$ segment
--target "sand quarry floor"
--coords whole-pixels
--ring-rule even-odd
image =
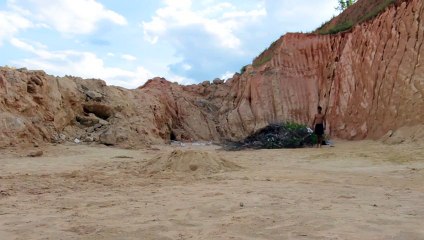
[[[34,158],[26,157],[28,153],[38,149],[2,149],[0,159],[0,239],[215,239],[424,239],[424,144],[414,143],[388,146],[374,141],[336,142],[336,146],[321,149],[271,150],[250,150],[238,152],[225,152],[214,146],[159,146],[155,149],[145,150],[125,150],[98,146],[62,145],[44,147],[44,156]],[[207,174],[196,174],[197,167],[190,168],[193,172],[177,172],[155,173],[144,171],[143,166],[159,154],[169,152],[175,149],[201,151],[217,155],[241,167]]]

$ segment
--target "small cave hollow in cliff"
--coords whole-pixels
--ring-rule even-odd
[[[177,141],[177,139],[176,135],[172,130],[170,133],[170,140],[173,141]]]
[[[109,106],[97,103],[93,103],[89,104],[85,104],[83,105],[83,109],[86,114],[92,113],[99,118],[106,120],[110,117],[111,117],[113,113],[111,107]]]

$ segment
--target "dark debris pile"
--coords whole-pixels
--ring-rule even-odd
[[[272,124],[252,134],[242,141],[238,142],[233,142],[229,141],[224,145],[224,149],[227,150],[234,151],[246,149],[269,149],[292,148],[299,148],[307,146],[311,146],[316,141],[313,134],[309,132],[306,126],[294,123],[284,123],[280,124]]]

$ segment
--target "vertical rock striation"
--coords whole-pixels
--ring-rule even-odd
[[[224,139],[238,140],[271,123],[289,121],[310,124],[318,105],[322,106],[327,114],[328,132],[332,136],[349,139],[379,138],[389,131],[405,126],[424,124],[424,20],[424,3],[420,0],[398,0],[398,2],[372,20],[356,26],[350,31],[332,35],[304,34],[288,34],[282,37],[248,67],[243,74],[237,74],[225,82],[217,80],[196,85],[183,86],[158,78],[150,80],[142,87],[132,90],[107,86],[104,81],[91,79],[87,80],[69,76],[61,78],[50,76],[41,71],[30,71],[23,69],[0,68],[0,147],[27,143],[73,141],[96,142],[124,147],[142,146],[153,143],[162,143],[172,140],[207,140],[220,141]]]
[[[422,19],[424,12],[423,2],[419,0],[403,1],[389,8],[373,20],[354,27],[352,31],[331,35],[301,34],[287,34],[280,39],[265,53],[272,56],[268,62],[257,67],[248,67],[246,73],[234,80],[231,91],[234,97],[226,100],[223,107],[225,114],[220,116],[221,123],[232,137],[239,138],[272,122],[290,120],[305,123],[311,123],[317,106],[321,105],[327,114],[329,133],[334,136],[347,139],[379,138],[390,129],[396,129],[405,125],[413,125],[423,123],[424,111],[424,64],[423,57],[424,23]]]

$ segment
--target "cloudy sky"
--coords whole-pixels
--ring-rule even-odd
[[[0,65],[44,70],[50,74],[61,76],[70,75],[88,78],[98,78],[106,80],[108,84],[132,88],[142,85],[146,80],[155,76],[165,77],[169,80],[185,84],[228,77],[245,65],[283,34],[287,32],[307,32],[316,28],[336,14],[336,0],[145,0],[0,0]]]

